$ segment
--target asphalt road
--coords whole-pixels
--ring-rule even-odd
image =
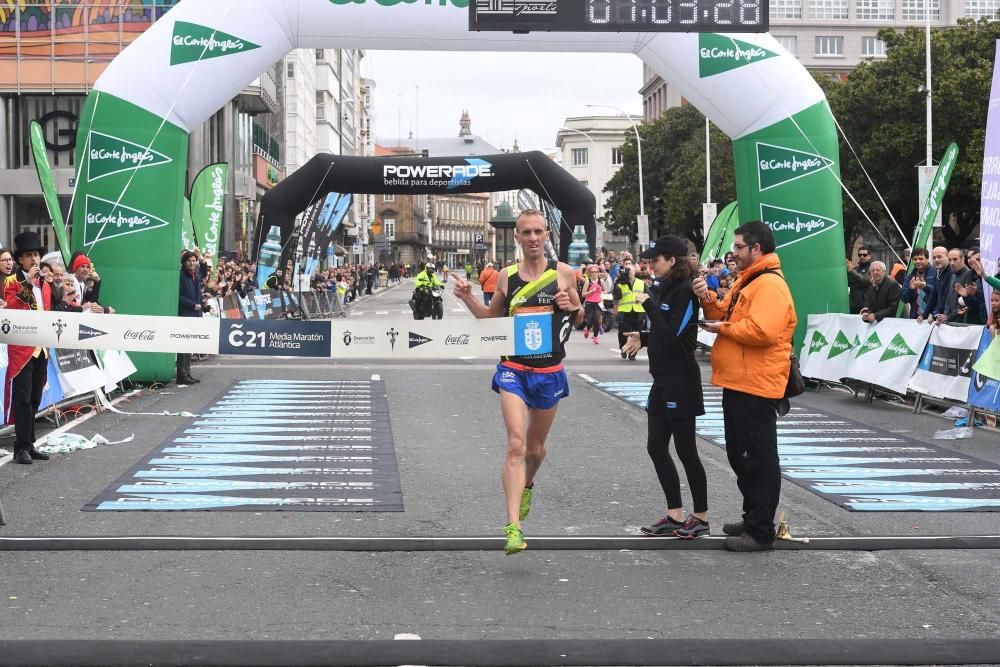
[[[0,552],[0,639],[389,639],[408,632],[426,639],[700,638],[951,639],[997,637],[1000,626],[1000,588],[996,551],[779,552],[742,555],[719,551],[529,550],[512,558],[497,551],[418,552],[218,551]],[[80,508],[183,425],[182,418],[104,413],[77,427],[76,432],[116,439],[136,435],[132,443],[57,456],[47,464],[0,466],[0,496],[9,521],[0,536],[87,536],[186,535],[209,536],[500,536],[504,518],[499,473],[505,444],[496,395],[489,388],[494,359],[404,364],[260,359],[214,358],[194,366],[201,385],[149,390],[118,407],[128,413],[199,412],[239,378],[385,380],[406,511],[398,513],[304,512],[81,512]],[[528,536],[627,535],[663,514],[664,502],[645,450],[645,414],[593,388],[582,374],[603,381],[648,379],[645,357],[631,363],[619,359],[612,335],[595,344],[576,333],[568,345],[571,397],[562,402],[537,485],[535,506],[524,530]],[[1000,535],[1000,513],[852,513],[786,481],[781,505],[796,535]],[[867,405],[843,392],[809,393],[796,402],[926,441],[947,422],[882,403]],[[713,532],[738,516],[739,498],[723,449],[701,442],[699,449],[707,470]],[[352,318],[407,318],[407,283],[364,299],[350,309]],[[978,429],[974,440],[943,443],[949,448],[1000,464],[1000,436]],[[448,290],[445,318],[470,317]]]

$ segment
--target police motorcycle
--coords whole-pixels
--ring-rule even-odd
[[[415,320],[422,320],[426,318],[437,320],[443,319],[443,306],[444,286],[436,283],[432,285],[422,285],[416,288],[409,302]],[[432,263],[426,266],[428,273],[432,274],[435,268]]]

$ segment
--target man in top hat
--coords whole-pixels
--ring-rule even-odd
[[[21,464],[30,464],[35,460],[48,460],[49,456],[35,449],[35,419],[47,380],[48,358],[46,348],[17,345],[8,345],[8,363],[4,393],[8,411],[6,423],[15,425],[14,462]],[[31,310],[51,310],[52,298],[50,284],[41,279],[39,264],[45,250],[37,232],[23,232],[14,238],[14,258],[19,265],[18,269],[3,281],[3,297],[8,309]]]

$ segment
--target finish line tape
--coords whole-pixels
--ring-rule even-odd
[[[166,353],[218,354],[275,357],[366,359],[454,359],[460,357],[497,357],[505,355],[545,354],[553,349],[552,313],[533,313],[507,318],[444,320],[393,319],[374,321],[327,321],[249,320],[4,310],[0,318],[0,343],[36,347]]]

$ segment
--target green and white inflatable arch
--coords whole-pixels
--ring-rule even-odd
[[[112,62],[89,96],[79,131],[78,179],[73,214],[73,247],[88,252],[104,279],[103,297],[122,313],[176,315],[182,213],[186,186],[188,135],[269,66],[297,47],[475,51],[596,52],[634,52],[733,139],[741,220],[762,219],[773,227],[800,315],[800,337],[807,313],[844,312],[847,305],[837,138],[826,98],[805,69],[769,35],[679,34],[469,33],[467,0],[183,0]],[[151,355],[136,362],[143,380],[162,380],[173,376],[172,355]]]

